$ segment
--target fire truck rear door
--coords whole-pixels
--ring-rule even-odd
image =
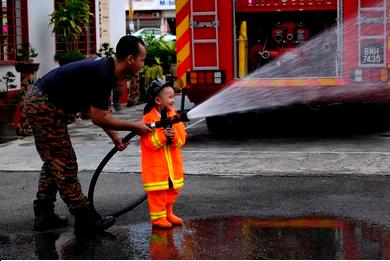
[[[191,9],[190,22],[192,42],[192,70],[219,70],[219,48],[218,29],[219,25],[217,7],[217,0],[190,0],[191,4]]]
[[[370,68],[378,68],[385,67],[386,63],[386,42],[387,22],[386,11],[387,13],[386,1],[380,0],[373,1],[371,0],[359,0],[358,22],[359,30],[359,44],[360,56],[359,63],[360,67]]]

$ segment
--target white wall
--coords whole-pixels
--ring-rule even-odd
[[[40,63],[40,67],[37,75],[38,77],[42,76],[48,72],[52,69],[58,66],[58,63],[54,61],[55,49],[55,39],[54,35],[51,30],[51,26],[49,26],[50,17],[48,16],[54,11],[54,1],[42,0],[28,0],[29,20],[29,33],[30,43],[37,50],[38,54],[34,61]]]
[[[126,6],[125,1],[121,0],[111,0],[110,3],[110,46],[114,48],[114,50],[120,38],[126,34]]]
[[[105,0],[109,2],[109,23],[108,27],[109,33],[109,41],[110,47],[115,48],[120,38],[126,34],[126,6],[125,2],[129,0]],[[100,21],[99,12],[99,0],[96,0],[96,24],[97,46],[97,50],[100,48],[103,41],[100,37],[101,33],[99,26]]]

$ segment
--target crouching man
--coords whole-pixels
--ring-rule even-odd
[[[117,131],[121,130],[134,131],[141,135],[152,131],[143,121],[136,122],[118,119],[109,113],[110,96],[116,81],[135,74],[143,67],[146,55],[146,49],[142,40],[133,36],[123,36],[117,44],[115,57],[110,57],[87,59],[71,63],[54,69],[37,81],[30,89],[26,95],[24,103],[24,111],[32,128],[37,150],[43,163],[40,175],[34,208],[35,217],[34,229],[40,231],[61,227],[67,224],[67,219],[54,214],[54,204],[57,192],[75,217],[75,232],[92,232],[104,230],[113,225],[115,221],[113,217],[102,218],[90,207],[88,199],[83,193],[78,177],[78,168],[76,155],[73,148],[67,128],[68,122],[68,115],[88,109],[91,111],[91,119],[94,124],[102,127],[119,150],[124,150],[127,146]]]

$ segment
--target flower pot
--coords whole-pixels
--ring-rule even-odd
[[[0,125],[13,122],[15,113],[16,112],[17,104],[0,104]]]
[[[177,75],[177,65],[176,63],[172,63],[171,65],[170,63],[170,71],[174,79],[176,79]]]
[[[36,72],[37,70],[38,72],[39,66],[41,64],[37,63],[24,63],[20,62],[15,64],[15,70],[20,73],[31,73],[31,74]]]

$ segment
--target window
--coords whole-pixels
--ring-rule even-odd
[[[90,11],[93,15],[93,17],[91,17],[90,22],[87,28],[84,28],[82,33],[79,38],[76,42],[77,49],[78,49],[84,54],[88,56],[89,55],[95,55],[96,53],[96,34],[95,5],[95,1],[93,0],[89,0],[91,1],[88,1],[90,7]],[[65,48],[65,43],[60,40],[61,39],[57,34],[56,37],[56,51],[63,51],[67,48]],[[55,0],[55,5],[56,9],[60,4],[65,4],[67,0]]]
[[[22,44],[26,44],[29,42],[28,31],[27,0],[0,0],[1,15],[0,24],[0,63],[7,63],[14,62],[16,55],[16,50],[22,46]]]

